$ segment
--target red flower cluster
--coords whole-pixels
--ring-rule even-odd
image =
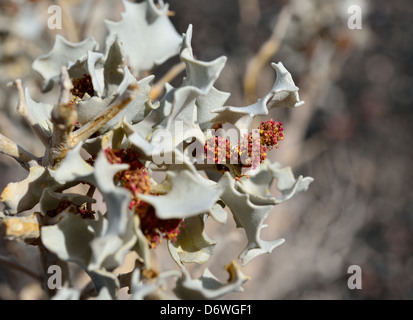
[[[279,141],[283,140],[284,138],[284,133],[283,135],[284,128],[282,127],[283,123],[275,121],[274,122],[272,118],[268,121],[262,122],[259,127],[261,140],[261,145],[265,145],[266,146],[270,149],[279,147]]]
[[[216,164],[224,164],[228,161],[234,160],[234,157],[236,154],[235,149],[232,149],[230,141],[223,137],[219,136],[215,136],[205,143],[204,148],[204,152],[205,156]],[[235,160],[236,161],[239,159],[237,158]]]
[[[140,160],[140,155],[131,149],[116,149],[106,148],[105,153],[107,158],[110,163],[126,163],[130,165],[129,169],[118,172],[114,178],[116,184],[130,190],[133,196],[129,206],[140,218],[140,226],[142,231],[147,238],[152,248],[156,248],[163,238],[170,240],[175,241],[180,231],[182,219],[167,219],[165,220],[157,218],[154,207],[149,204],[137,198],[138,194],[150,194],[151,182],[149,173]]]
[[[279,141],[283,140],[284,137],[282,123],[277,122],[272,119],[271,120],[262,122],[259,127],[259,136],[255,137],[252,133],[237,142],[235,147],[231,146],[230,141],[224,137],[220,136],[214,136],[207,141],[204,146],[205,158],[220,166],[227,163],[238,164],[245,168],[254,169],[267,158],[267,150],[279,147]],[[221,128],[221,126],[217,126],[217,128]]]

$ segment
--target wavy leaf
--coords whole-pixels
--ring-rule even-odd
[[[88,51],[93,51],[97,50],[98,46],[97,42],[92,38],[85,38],[82,42],[76,43],[69,42],[61,36],[57,34],[52,50],[47,54],[41,56],[34,61],[32,67],[41,75],[44,80],[42,87],[42,91],[45,92],[50,91],[56,82],[58,82],[62,66],[69,68],[79,59],[80,59],[86,55]]]
[[[116,33],[121,42],[123,49],[131,67],[135,74],[139,74],[140,72],[152,69],[155,65],[159,65],[178,53],[181,38],[175,29],[167,16],[168,6],[161,2],[157,8],[153,0],[149,0],[137,4],[124,0],[122,2],[126,10],[121,15],[123,20],[116,22],[106,20],[105,23],[111,35]]]
[[[249,278],[243,274],[238,266],[235,262],[233,262],[225,268],[229,274],[229,278],[226,283],[220,282],[207,268],[199,279],[191,279],[189,272],[186,269],[182,268],[182,277],[178,279],[174,292],[179,298],[184,299],[193,300],[214,299],[231,292],[243,291],[242,284],[248,280]]]
[[[280,61],[278,64],[272,63],[271,65],[275,70],[277,74],[275,82],[269,93],[255,103],[245,107],[238,107],[228,106],[214,109],[213,112],[217,113],[216,117],[211,120],[215,123],[230,123],[237,127],[240,130],[247,129],[249,128],[254,117],[257,116],[268,115],[269,109],[276,107],[296,107],[301,106],[304,102],[299,100],[298,92],[299,88],[295,85],[290,74]]]
[[[183,224],[184,225],[179,234],[176,241],[169,241],[168,246],[169,250],[176,250],[176,252],[181,254],[179,259],[183,263],[203,263],[207,261],[212,254],[213,249],[216,244],[216,242],[209,238],[205,232],[205,221],[208,215],[206,214],[195,216],[184,219]],[[176,256],[176,254],[172,254],[172,258]]]
[[[155,208],[157,217],[161,219],[186,218],[200,214],[211,209],[218,200],[223,190],[216,188],[210,188],[206,183],[202,183],[201,180],[192,173],[186,170],[183,170],[178,173],[170,172],[167,173],[167,179],[169,179],[172,185],[171,191],[165,195],[154,196],[141,194],[137,196],[142,200],[150,204]]]
[[[57,186],[59,185],[54,178],[52,170],[39,166],[29,168],[31,169],[27,178],[19,182],[13,183],[9,183],[0,196],[0,201],[4,203],[5,205],[4,211],[10,214],[16,214],[16,213],[31,209],[39,202],[44,188],[48,186]]]
[[[263,223],[267,217],[274,205],[275,204],[262,204],[258,205],[253,203],[250,199],[250,195],[241,191],[238,191],[235,186],[235,181],[227,172],[219,182],[224,191],[223,195],[221,197],[222,201],[230,208],[237,226],[237,227],[241,227],[245,230],[248,241],[246,248],[241,253],[239,257],[242,261],[244,266],[254,258],[264,253],[269,253],[276,247],[283,243],[285,239],[280,239],[273,241],[265,241],[260,238],[261,229],[265,226]]]

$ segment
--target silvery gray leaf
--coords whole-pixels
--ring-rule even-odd
[[[95,300],[111,300],[113,299],[108,288],[103,286],[99,292],[98,296],[96,296]]]
[[[218,108],[212,111],[218,114],[213,120],[214,123],[230,123],[236,126],[240,130],[249,128],[254,117],[257,116],[268,115],[269,109],[276,107],[296,107],[301,106],[304,102],[299,100],[298,92],[299,88],[295,85],[290,74],[286,69],[280,61],[278,64],[272,63],[271,65],[276,71],[277,76],[274,84],[269,93],[255,103],[245,107],[236,107],[230,106]]]
[[[270,171],[268,167],[273,166],[267,158],[263,163],[259,165],[258,171],[254,175],[250,175],[248,179],[240,179],[240,183],[246,192],[257,196],[266,197],[272,197],[270,190],[270,188],[274,178]],[[277,169],[279,166],[277,163]]]
[[[124,120],[123,124],[123,128],[128,139],[133,146],[137,148],[140,153],[141,154],[147,157],[151,157],[154,151],[155,147],[137,132],[135,131],[133,127],[126,122]]]
[[[195,103],[197,110],[197,121],[202,131],[203,130],[210,129],[213,124],[212,119],[216,117],[216,113],[212,112],[214,110],[218,108],[223,107],[230,95],[230,93],[224,92],[218,90],[213,86],[206,95],[202,95],[198,96]]]
[[[106,96],[113,95],[120,84],[125,78],[126,76],[126,68],[123,67],[125,63],[125,59],[124,55],[122,51],[121,45],[116,35],[108,36],[106,42],[106,47],[104,69],[105,88],[105,92]]]
[[[310,184],[314,179],[311,177],[306,177],[300,176],[295,180],[291,167],[280,168],[282,167],[280,166],[277,167],[276,165],[269,168],[274,178],[277,179],[277,187],[279,191],[281,191],[282,195],[276,198],[277,203],[281,203],[291,198],[296,194],[307,190]]]
[[[116,149],[126,149],[130,146],[130,142],[128,140],[126,136],[124,127],[124,123],[119,123],[112,128],[112,129],[101,136],[101,146],[100,146],[102,150],[106,150],[107,148]]]
[[[68,70],[69,74],[71,78],[82,78],[84,74],[90,75],[93,87],[97,97],[104,99],[117,94],[122,94],[127,88],[129,84],[138,82],[135,78],[131,75],[128,68],[124,66],[124,59],[120,45],[116,35],[108,36],[106,43],[106,51],[104,54],[98,52],[88,51],[86,57],[83,57],[75,62]]]
[[[4,202],[5,206],[4,211],[10,214],[15,214],[33,208],[39,201],[42,195],[44,186],[55,186],[60,184],[55,181],[53,170],[39,166],[30,167],[30,171],[28,177],[18,182],[9,183],[5,189],[2,192],[0,196],[0,202]]]
[[[95,162],[94,169],[91,174],[82,178],[83,180],[96,186],[101,193],[106,203],[107,209],[106,215],[109,223],[107,234],[113,234],[117,235],[122,234],[126,231],[128,218],[131,214],[128,208],[131,198],[130,192],[123,188],[117,187],[114,185],[113,178],[116,173],[129,167],[127,164],[110,164],[103,152],[100,152]]]
[[[112,271],[114,269],[122,265],[126,255],[135,244],[137,237],[135,230],[135,216],[129,215],[126,227],[123,233],[115,234],[108,233],[109,225],[110,222],[106,219],[102,219],[102,223],[99,226],[98,233],[96,232],[93,240],[91,241],[90,245],[92,252],[91,259],[88,266],[88,270],[104,269]],[[93,220],[90,224],[93,226]]]
[[[155,126],[156,120],[156,116],[155,114],[156,110],[152,110],[144,119],[136,123],[131,125],[131,128],[136,132],[142,137],[146,139],[150,139],[148,138],[152,135],[154,124]]]
[[[51,121],[51,112],[53,108],[52,105],[34,101],[30,96],[28,88],[25,88],[25,96],[27,104],[27,110],[31,116],[37,123],[39,127],[40,127],[47,137],[51,137],[53,132],[53,125]]]
[[[200,95],[204,95],[208,93],[219,76],[226,62],[227,58],[222,56],[210,62],[204,62],[194,58],[191,45],[192,33],[192,25],[189,25],[186,34],[183,35],[183,39],[182,46],[180,50],[180,58],[186,65],[186,71],[187,75],[184,80],[183,86],[189,86],[197,88]]]
[[[174,98],[173,111],[179,110],[176,115],[170,115],[168,118],[166,129],[173,134],[173,138],[172,142],[174,146],[177,146],[184,141],[194,137],[203,144],[205,143],[205,137],[197,121],[197,117],[195,101],[196,97],[194,88],[190,87],[186,87],[176,90]]]
[[[88,139],[83,142],[82,148],[87,151],[90,155],[97,155],[101,149],[102,145],[102,135],[99,135]]]
[[[80,266],[86,270],[92,255],[92,251],[89,243],[94,239],[95,235],[93,231],[89,226],[89,222],[78,215],[68,214],[63,217],[57,224],[48,226],[43,226],[41,230],[41,238],[42,242],[46,248],[57,255],[61,260],[74,262],[80,265]]]
[[[226,57],[222,56],[210,62],[204,62],[194,58],[191,45],[192,31],[192,25],[189,25],[186,34],[183,34],[183,39],[180,54],[181,61],[185,62],[187,75],[184,79],[183,84],[178,88],[171,88],[169,85],[167,92],[161,101],[160,106],[156,111],[159,122],[157,128],[163,128],[171,132],[173,145],[176,146],[186,139],[194,137],[202,143],[205,143],[205,137],[199,124],[202,123],[203,127],[211,127],[206,121],[214,116],[209,109],[213,103],[220,103],[215,107],[219,107],[228,96],[228,95],[213,88],[213,84],[219,76],[226,62]]]
[[[91,120],[98,114],[103,110],[109,106],[116,98],[115,96],[110,96],[102,99],[101,97],[95,96],[90,97],[85,97],[77,102],[77,108],[78,120],[81,125],[85,124]]]
[[[119,280],[115,274],[102,269],[97,269],[99,270],[87,271],[87,272],[91,279],[96,289],[96,291],[100,293],[105,287],[107,289],[107,293],[114,299],[118,297],[120,286]]]
[[[260,238],[261,229],[264,227],[263,223],[274,206],[275,204],[258,205],[253,203],[250,199],[250,194],[238,191],[235,186],[236,182],[228,173],[225,173],[219,182],[219,184],[224,191],[221,197],[222,201],[230,208],[237,226],[237,227],[241,227],[245,230],[248,242],[247,246],[241,253],[239,257],[242,261],[244,266],[254,258],[264,253],[269,253],[276,247],[283,243],[285,239],[280,239],[272,241],[265,241]]]
[[[150,95],[151,86],[154,76],[148,76],[138,81],[125,69],[125,76],[121,83],[116,90],[115,95],[104,98],[94,96],[87,99],[83,99],[79,101],[77,110],[78,112],[78,119],[81,124],[84,124],[91,120],[99,113],[109,106],[115,99],[119,95],[125,92],[130,84],[135,83],[139,86],[139,90],[133,100],[121,111],[118,114],[99,129],[99,133],[105,133],[113,127],[123,119],[128,122],[137,122],[143,120],[148,115],[151,110]]]
[[[137,237],[134,247],[130,249],[134,251],[135,251],[142,260],[144,268],[148,270],[152,269],[151,257],[151,253],[148,245],[148,241],[139,226],[140,226],[140,222],[135,222],[135,233]],[[140,219],[135,219],[138,220]]]
[[[89,51],[88,53],[87,62],[88,72],[91,77],[92,82],[94,91],[96,92],[97,96],[102,97],[105,93],[105,88],[104,67],[103,54]]]
[[[68,41],[61,36],[57,34],[52,50],[47,54],[41,56],[34,61],[32,67],[41,75],[44,80],[42,87],[42,91],[45,92],[50,91],[55,83],[59,81],[62,66],[68,68],[80,58],[86,55],[88,51],[93,51],[97,50],[98,46],[97,42],[92,38],[87,38],[81,42],[77,43],[73,43]]]
[[[68,151],[65,158],[61,162],[56,170],[54,174],[54,178],[62,184],[72,181],[82,181],[83,177],[92,174],[94,170],[92,166],[90,165],[81,157],[80,152],[82,147],[82,143],[78,143],[75,147]]]
[[[112,296],[117,292],[118,284],[116,277],[110,272],[105,270],[112,270],[122,264],[125,256],[136,242],[136,236],[134,230],[134,222],[130,223],[127,231],[122,235],[114,235],[107,232],[109,223],[105,217],[101,216],[96,220],[83,219],[79,215],[67,214],[57,224],[49,226],[43,226],[41,234],[42,242],[46,248],[57,255],[60,259],[77,263],[91,276],[98,292],[102,287],[106,286],[106,282],[110,282],[109,290]],[[104,284],[101,286],[102,280]]]
[[[60,289],[56,291],[56,293],[52,298],[52,300],[79,300],[80,296],[81,293],[79,289],[73,288],[68,288],[64,287]]]
[[[218,200],[222,192],[219,188],[212,188],[210,187],[191,172],[187,170],[183,170],[178,173],[170,172],[172,171],[167,172],[167,176],[172,185],[170,192],[165,195],[156,196],[139,194],[138,198],[154,206],[158,218],[162,219],[185,218],[197,215],[209,211]],[[191,198],[191,201],[186,200]]]
[[[147,296],[151,295],[165,287],[167,279],[173,277],[179,277],[179,272],[173,270],[161,273],[156,278],[154,282],[150,283],[143,283],[140,278],[141,271],[137,268],[133,272],[131,280],[131,291],[132,293],[131,300],[144,300]]]
[[[267,108],[270,109],[276,107],[287,107],[291,108],[294,107],[298,107],[304,104],[304,101],[301,101],[298,94],[299,88],[295,85],[291,75],[280,61],[277,65],[274,61],[271,65],[276,71],[276,81],[271,91],[272,95],[270,99],[267,104]]]
[[[97,187],[102,194],[107,207],[107,216],[109,223],[108,234],[121,234],[125,233],[128,216],[131,214],[128,209],[131,196],[130,192],[123,188],[114,186],[113,178],[116,173],[122,170],[126,170],[129,166],[128,164],[110,164],[106,158],[103,151],[99,153],[94,165],[94,167],[92,167],[84,161],[80,155],[81,142],[76,147],[69,151],[61,163],[56,171],[55,176],[57,180],[62,182],[71,181],[81,181],[88,182]]]
[[[207,213],[184,219],[182,228],[175,242],[169,241],[168,244],[169,251],[174,250],[180,253],[180,261],[184,263],[204,263],[209,259],[213,251],[216,242],[208,237],[205,231],[205,221],[208,216]],[[176,254],[172,254],[172,257],[176,257]],[[181,264],[177,262],[179,266]]]
[[[226,223],[227,219],[227,212],[223,207],[221,204],[217,203],[209,210],[209,213],[214,220],[220,223]]]
[[[165,95],[164,99],[160,102],[160,106],[156,111],[161,122],[155,127],[158,129],[167,130],[172,138],[171,143],[174,147],[178,146],[183,141],[191,137],[195,137],[200,140],[205,140],[204,134],[197,123],[196,118],[196,114],[195,99],[199,96],[199,92],[197,88],[191,86],[187,86],[176,89],[173,89]]]
[[[267,160],[262,164],[261,164],[257,173],[248,179],[242,179],[237,186],[238,189],[250,194],[250,200],[256,204],[278,204],[288,200],[296,194],[304,191],[308,189],[309,185],[313,180],[313,178],[300,176],[295,180],[291,167],[282,168],[278,162],[271,163]],[[277,197],[273,197],[270,192],[270,188],[274,180],[278,180],[276,186],[282,195]]]
[[[231,292],[238,292],[243,290],[242,286],[249,278],[243,274],[234,261],[226,267],[229,274],[229,280],[225,283],[220,282],[207,268],[199,279],[192,279],[189,273],[185,268],[181,268],[182,272],[182,276],[178,279],[174,293],[181,299],[195,300],[214,299]]]
[[[132,293],[131,300],[144,300],[145,297],[155,292],[159,289],[158,285],[154,283],[145,283],[144,285],[140,279],[140,271],[137,267],[137,269],[135,269],[132,275],[131,284],[131,289]]]
[[[77,206],[80,206],[85,203],[95,203],[96,200],[90,197],[78,194],[72,193],[61,193],[53,191],[53,188],[48,187],[43,190],[43,193],[39,201],[40,205],[40,210],[41,214],[46,215],[47,211],[56,209],[61,201],[66,200],[70,201],[72,203]]]
[[[168,6],[160,2],[158,8],[152,0],[147,0],[138,4],[123,0],[125,11],[121,14],[122,20],[118,22],[108,21],[104,21],[111,35],[116,34],[121,42],[123,50],[129,61],[130,66],[135,74],[151,69],[156,65],[161,64],[179,52],[179,46],[181,42],[181,38],[167,16]]]

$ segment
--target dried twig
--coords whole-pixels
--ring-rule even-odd
[[[62,67],[61,78],[61,91],[58,104],[54,108],[52,112],[53,134],[51,141],[51,145],[43,158],[42,164],[52,168],[59,164],[67,152],[81,141],[84,141],[100,129],[104,125],[113,118],[129,104],[134,98],[131,92],[135,92],[140,89],[135,85],[131,85],[121,96],[117,98],[113,104],[102,111],[90,121],[79,129],[74,132],[74,128],[77,121],[77,112],[74,106],[70,102],[70,91],[72,84],[66,68]]]
[[[40,159],[33,155],[22,147],[18,145],[0,133],[0,153],[7,155],[13,158],[24,168],[28,170],[31,167],[37,165]]]
[[[53,133],[50,146],[43,160],[43,164],[53,166],[59,162],[70,148],[71,136],[77,120],[77,114],[76,110],[72,104],[69,104],[70,98],[70,89],[72,88],[72,84],[66,68],[62,66],[61,73],[61,91],[58,104],[52,109],[51,120],[53,124]]]
[[[252,103],[257,100],[256,93],[256,88],[259,75],[264,66],[268,64],[269,60],[275,55],[284,36],[292,15],[289,6],[284,6],[280,14],[271,36],[262,46],[255,56],[251,58],[248,63],[246,73],[244,77],[244,93],[247,103]]]
[[[60,105],[65,105],[69,104],[70,100],[70,91],[73,87],[68,71],[66,67],[62,66],[61,69],[61,89],[59,98],[58,103]]]
[[[79,129],[74,132],[73,133],[71,144],[74,146],[79,142],[87,139],[96,132],[104,125],[113,118],[128,105],[130,101],[132,101],[134,97],[131,95],[130,91],[136,91],[140,89],[136,86],[130,86],[116,101],[120,100],[120,102],[113,104],[102,111],[93,119]]]

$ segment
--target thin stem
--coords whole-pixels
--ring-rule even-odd
[[[24,168],[28,170],[31,167],[37,165],[40,159],[33,155],[22,147],[18,145],[0,133],[0,153],[7,155],[13,158]]]

